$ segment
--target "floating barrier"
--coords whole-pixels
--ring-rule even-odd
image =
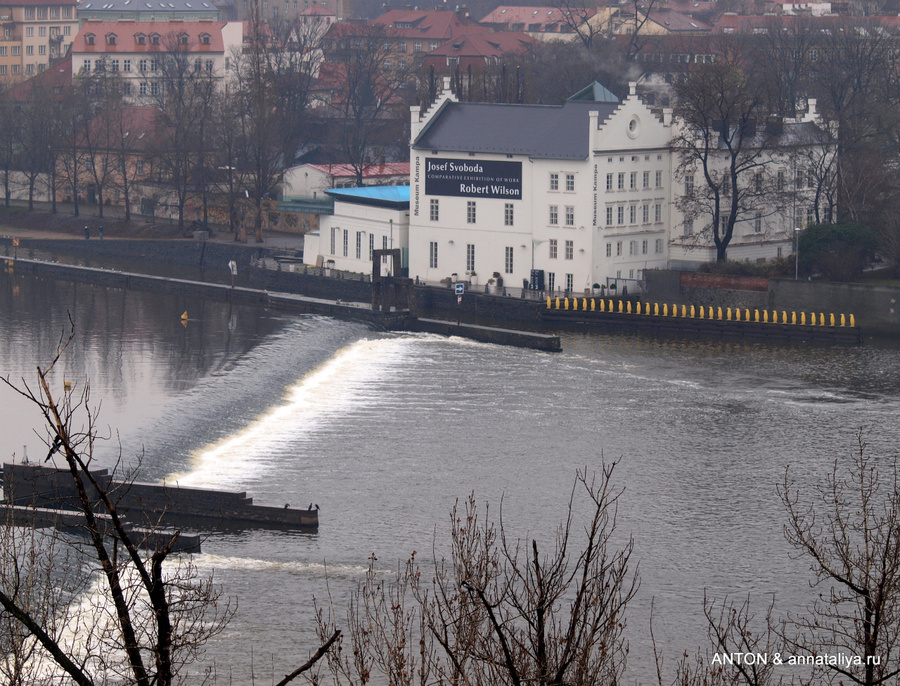
[[[734,307],[682,305],[667,303],[645,303],[625,299],[587,298],[570,298],[548,297],[546,303],[549,313],[568,310],[571,314],[559,321],[565,321],[572,317],[583,323],[593,321],[592,316],[608,323],[609,319],[601,319],[600,315],[626,315],[616,321],[624,322],[630,318],[639,326],[662,326],[661,318],[668,321],[667,327],[688,331],[729,333],[728,328],[735,327],[734,334],[789,337],[811,335],[823,338],[858,340],[854,314],[758,309]],[[677,320],[684,321],[684,326],[680,327]],[[796,333],[791,333],[791,328],[796,329]],[[844,334],[839,333],[843,328]]]

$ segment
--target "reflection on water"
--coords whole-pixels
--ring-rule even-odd
[[[258,677],[295,668],[313,646],[311,597],[331,594],[340,601],[359,580],[373,552],[387,571],[413,551],[444,550],[449,511],[457,499],[473,491],[496,512],[502,497],[504,520],[512,534],[533,536],[546,545],[563,516],[576,469],[620,459],[615,478],[625,489],[620,508],[621,541],[633,534],[643,583],[629,616],[631,678],[651,682],[654,674],[648,635],[649,605],[655,599],[655,636],[669,664],[704,641],[702,594],[775,597],[779,608],[797,609],[808,597],[806,564],[791,558],[781,532],[784,517],[774,488],[789,463],[802,475],[804,488],[819,479],[835,458],[853,450],[855,429],[866,426],[874,455],[897,457],[900,386],[898,350],[877,347],[839,348],[770,345],[762,342],[657,340],[631,335],[565,334],[562,354],[547,354],[438,337],[374,333],[357,324],[230,307],[226,304],[3,277],[0,354],[4,368],[19,377],[52,351],[71,309],[78,326],[76,346],[64,359],[66,378],[90,376],[95,398],[103,398],[103,420],[119,428],[125,456],[144,450],[145,479],[177,475],[179,482],[244,489],[260,504],[321,505],[320,528],[316,535],[261,531],[219,535],[206,542],[198,564],[215,571],[227,594],[240,597],[240,612],[228,630],[210,646],[209,662],[245,683],[253,646]],[[5,456],[21,448],[27,412],[6,402],[0,439]],[[177,318],[185,308],[193,319],[184,329]]]

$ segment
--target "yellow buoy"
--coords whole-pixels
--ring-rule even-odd
[[[188,314],[186,310],[182,313],[181,318],[181,320],[187,320],[188,318]]]

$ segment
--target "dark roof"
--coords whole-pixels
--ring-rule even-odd
[[[517,154],[546,159],[586,159],[589,155],[589,112],[598,110],[601,122],[607,119],[619,105],[615,103],[569,101],[560,106],[456,103],[447,102],[419,135],[412,147],[416,149],[429,149],[445,151]]]

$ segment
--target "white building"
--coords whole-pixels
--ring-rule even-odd
[[[597,284],[639,288],[644,269],[669,267],[670,260],[695,264],[716,258],[710,234],[703,234],[704,217],[696,217],[697,233],[685,237],[687,224],[677,202],[687,182],[678,172],[680,160],[673,143],[677,133],[671,110],[653,111],[636,95],[634,85],[624,102],[611,102],[595,84],[595,100],[582,99],[590,88],[560,106],[458,103],[446,80],[442,93],[427,111],[412,107],[409,275],[433,284],[454,274],[474,284],[484,284],[497,273],[508,286],[580,292]],[[797,185],[796,202],[762,208],[739,219],[738,230],[728,250],[729,259],[767,259],[791,252],[795,226],[805,226],[809,191]],[[768,158],[788,184],[803,184],[797,147],[809,146],[814,137],[798,135],[803,128],[815,126],[814,110],[803,119],[784,122],[784,140],[791,144]]]
[[[560,106],[525,106],[459,103],[446,86],[434,105],[425,112],[412,108],[410,243],[409,275],[434,283],[455,273],[481,285],[498,272],[508,287],[530,282],[534,268],[538,288],[542,270],[546,290],[581,290],[611,279],[640,279],[643,269],[666,266],[674,163],[670,149],[671,115],[658,116],[633,93],[622,103],[571,100]]]
[[[327,191],[334,199],[334,211],[332,215],[321,215],[319,230],[306,234],[304,246],[304,263],[360,273],[372,274],[372,254],[375,249],[401,249],[403,268],[408,265],[409,217],[409,186],[388,186],[335,189]]]

